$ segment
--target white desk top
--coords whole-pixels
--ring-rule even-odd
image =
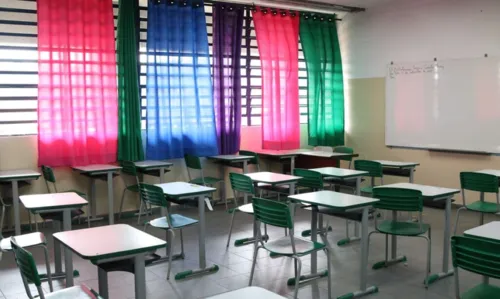
[[[148,252],[165,246],[166,242],[131,226],[124,224],[118,224],[114,225],[110,225],[77,230],[67,231],[56,233],[52,236],[81,257],[85,259],[95,260],[132,255]]]
[[[286,298],[259,287],[252,286],[250,287],[245,287],[237,290],[224,293],[206,298],[209,299],[286,299]]]
[[[392,167],[403,168],[414,167],[420,165],[419,163],[411,162],[392,161],[382,160],[371,160],[373,161],[381,163],[383,167]]]
[[[217,188],[208,187],[189,183],[185,182],[172,182],[168,183],[164,183],[154,185],[163,189],[163,193],[171,197],[179,197],[192,196],[204,194],[209,194],[215,192]]]
[[[300,177],[289,175],[279,173],[267,172],[256,172],[254,173],[250,173],[244,174],[247,176],[251,178],[254,182],[258,182],[272,184],[277,184],[291,182],[295,182],[302,178]]]
[[[92,164],[94,165],[79,166],[71,167],[75,170],[77,170],[86,173],[101,172],[105,172],[116,171],[122,169],[122,167],[116,165],[108,164]]]
[[[361,171],[348,169],[332,167],[323,167],[321,168],[317,168],[309,169],[315,171],[316,171],[320,173],[324,176],[328,176],[338,178],[346,178],[362,176],[366,175],[369,173],[366,171]]]
[[[135,162],[134,163],[137,168],[150,168],[148,169],[157,168],[169,167],[173,165],[173,163],[165,161],[153,160],[147,160],[143,161],[139,161]]]
[[[375,203],[379,201],[379,199],[354,195],[343,193],[326,190],[314,192],[305,193],[289,196],[288,198],[304,203],[326,207],[330,208],[346,210],[356,208],[373,205]]]
[[[355,156],[355,154],[347,153],[332,152],[322,151],[310,151],[306,152],[300,153],[302,155],[320,157],[330,158],[337,157],[348,157]]]
[[[19,197],[20,201],[22,202],[26,209],[31,210],[56,210],[68,208],[75,208],[84,206],[88,204],[86,200],[77,194],[73,192],[67,192],[65,193],[39,194],[27,195],[23,195]]]
[[[39,172],[31,170],[23,169],[19,169],[21,170],[4,170],[0,171],[0,180],[12,180],[19,179],[36,178],[36,179],[42,175]]]
[[[483,238],[496,241],[500,241],[500,221],[495,221],[488,223],[465,231],[463,235],[476,237]]]
[[[483,170],[477,171],[475,172],[487,174],[494,175],[498,177],[500,177],[500,170],[488,169]]]
[[[393,184],[386,185],[374,187],[377,188],[389,187],[394,188],[403,188],[407,189],[418,190],[422,192],[423,197],[437,198],[451,195],[460,193],[460,189],[452,189],[448,188],[438,187],[423,185],[408,183],[397,183]]]
[[[232,161],[242,161],[249,160],[253,159],[253,156],[239,155],[219,155],[215,156],[211,156],[207,158],[217,160]]]

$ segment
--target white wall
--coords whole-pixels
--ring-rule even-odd
[[[500,0],[395,0],[390,2],[383,2],[379,5],[369,9],[365,12],[345,15],[339,25],[339,34],[343,57],[345,77],[350,78],[360,78],[385,77],[386,65],[392,61],[397,62],[409,62],[428,61],[435,58],[442,59],[481,57],[486,53],[491,56],[500,56]]]

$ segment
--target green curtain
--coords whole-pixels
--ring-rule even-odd
[[[344,92],[342,66],[341,55],[336,26],[335,16],[320,16],[312,14],[302,14],[300,22],[300,38],[307,68],[308,82],[308,144],[314,146],[333,146],[344,145]]]
[[[139,35],[139,9],[138,0],[120,0],[119,5],[117,33],[117,52],[118,74],[119,109],[118,148],[118,161],[136,161],[144,159],[144,152],[141,134],[141,105],[139,81],[138,47]]]

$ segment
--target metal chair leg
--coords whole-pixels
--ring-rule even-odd
[[[31,216],[32,216],[30,212],[28,210],[29,222],[30,231],[32,231],[32,221]]]
[[[332,289],[331,283],[332,285],[331,278],[331,261],[330,250],[327,248],[324,249],[324,250],[327,257],[327,263],[328,277],[327,275],[328,283],[328,298],[331,299],[332,290],[331,287]]]
[[[168,253],[168,258],[169,256],[167,275],[167,280],[169,280],[171,269],[173,253],[174,243],[175,238],[175,234],[173,230],[168,230],[171,236],[170,241]]]
[[[181,249],[181,255],[184,260],[184,247],[183,238],[183,234],[182,229],[180,229],[180,233]]]
[[[141,199],[140,204],[139,212],[137,225],[138,223],[138,225],[140,224],[140,220],[143,208],[143,202]]]
[[[258,250],[262,247],[260,246],[256,246],[254,250],[254,254],[253,259],[251,271],[249,281],[249,286],[253,285],[252,284],[254,273],[256,262],[258,254]],[[257,244],[256,242],[255,244]]]
[[[462,207],[457,210],[457,214],[456,218],[454,231],[453,235],[456,235],[457,230],[458,226],[459,217],[461,210],[467,209],[464,207]]]
[[[236,209],[234,209],[232,214],[230,226],[229,231],[228,238],[226,246],[228,249],[230,241],[232,232],[232,230],[234,222],[234,218],[236,213]]]
[[[37,233],[39,231],[38,227],[38,223],[35,219],[35,229]]]
[[[300,277],[302,265],[302,262],[299,257],[295,256],[292,256],[292,258],[294,258],[298,265],[297,274],[296,272],[295,281],[295,286],[294,295],[294,299],[297,299],[298,297],[298,293],[300,281]]]
[[[51,265],[49,261],[49,255],[48,250],[46,246],[42,246],[44,251],[46,266],[47,277],[49,285],[50,291],[51,292],[53,292],[53,287],[51,273]]]
[[[388,234],[385,234],[385,261],[387,264],[388,258],[389,242]]]
[[[118,220],[122,219],[121,218],[123,206],[125,195],[125,194],[127,190],[126,188],[125,188],[122,193],[122,197],[121,198],[119,211]]]

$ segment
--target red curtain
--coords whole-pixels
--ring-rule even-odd
[[[54,166],[70,166],[112,162],[116,161],[117,147],[117,81],[112,0],[37,0],[38,31],[39,73],[38,94],[38,134],[39,164]]]
[[[281,11],[277,12],[262,8],[258,8],[253,11],[253,16],[262,70],[262,148],[278,150],[300,148],[299,94],[298,87],[298,48],[299,14]]]

